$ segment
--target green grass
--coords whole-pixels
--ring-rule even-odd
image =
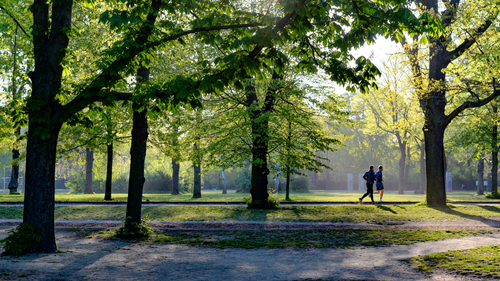
[[[418,230],[404,230],[400,231],[392,230],[348,230],[276,230],[264,231],[242,230],[207,231],[183,231],[155,232],[147,241],[159,243],[169,243],[182,244],[196,246],[204,246],[222,248],[243,248],[247,249],[268,248],[272,249],[277,248],[291,248],[298,249],[321,248],[379,247],[394,245],[406,245],[420,242],[441,240],[466,236],[492,233],[489,231],[440,231]],[[92,234],[84,233],[85,236],[91,238],[109,238],[114,237],[114,230],[107,230]]]
[[[455,250],[411,258],[411,261],[421,270],[431,272],[437,268],[443,268],[463,275],[470,274],[485,276],[500,277],[500,245],[495,245],[493,246],[486,246],[465,250]]]
[[[172,195],[168,194],[144,194],[143,199],[144,201],[148,200],[152,202],[159,201],[192,202],[211,202],[215,201],[228,202],[243,202],[245,197],[250,195],[246,193],[237,193],[233,190],[229,190],[228,194],[224,195],[219,191],[206,190],[208,191],[202,191],[202,198],[198,199],[193,199],[191,194]],[[291,197],[292,201],[341,202],[356,202],[363,192],[357,191],[312,191],[308,193],[291,193]],[[55,200],[59,202],[104,202],[104,194],[72,194],[56,193]],[[420,202],[425,200],[425,195],[415,195],[412,191],[402,195],[397,193],[397,191],[386,191],[384,195],[384,201],[389,202]],[[490,199],[476,195],[474,191],[459,191],[447,193],[448,200],[452,202],[455,201],[477,201],[500,202],[500,199]],[[0,194],[0,202],[22,202],[24,199],[24,195],[16,195]],[[127,202],[127,194],[113,194],[113,201]],[[280,201],[284,201],[284,193],[276,195]],[[378,200],[378,195],[373,196]],[[366,197],[365,202],[370,201]]]
[[[480,219],[500,216],[500,207],[494,206],[473,206],[469,205],[438,208],[433,208],[422,205],[357,205],[335,206],[283,206],[275,210],[260,210],[237,206],[145,206],[141,209],[143,214],[149,214],[149,219],[164,221],[269,221],[324,222],[359,222],[382,223],[389,221],[457,221],[467,219]],[[126,206],[60,206],[55,208],[55,218],[61,220],[123,220],[126,210]],[[9,219],[22,219],[22,207],[0,207],[0,218]]]

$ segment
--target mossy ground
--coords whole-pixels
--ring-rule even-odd
[[[500,206],[482,206],[462,205],[438,208],[434,208],[423,205],[365,205],[325,206],[282,206],[274,210],[261,210],[235,206],[151,206],[145,205],[142,210],[142,214],[149,214],[149,220],[172,221],[273,221],[296,222],[358,222],[381,223],[389,221],[411,221],[415,222],[430,221],[455,221],[470,219],[496,218],[500,217]],[[124,220],[126,206],[57,206],[55,210],[55,219],[60,220]],[[0,207],[0,218],[7,219],[21,219],[23,207],[6,207]]]
[[[442,268],[464,275],[472,274],[482,276],[500,277],[500,245],[495,245],[491,246],[486,246],[465,250],[456,250],[421,256],[412,258],[411,261],[421,270],[432,272],[437,268]]]
[[[314,230],[235,230],[211,231],[181,231],[155,232],[145,241],[157,243],[165,243],[182,244],[194,246],[204,246],[220,248],[241,248],[248,249],[267,248],[271,249],[280,248],[306,249],[311,248],[340,248],[363,247],[380,247],[394,245],[406,245],[419,242],[434,241],[473,235],[492,233],[488,231],[440,231],[418,230],[352,230],[348,229],[338,230],[328,230],[316,229]],[[114,238],[115,232],[111,230],[84,234],[90,238]]]

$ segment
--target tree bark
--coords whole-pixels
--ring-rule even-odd
[[[113,153],[114,155],[113,149],[114,147],[112,139],[107,145],[107,160],[106,179],[105,196],[104,200],[112,200],[112,185],[113,165]]]
[[[178,120],[174,115],[174,121],[173,132],[174,134],[172,140],[172,145],[174,149],[174,155],[172,155],[172,190],[171,195],[177,195],[180,193],[179,188],[179,176],[180,164],[175,160],[179,157],[178,148],[178,138],[177,133],[178,135],[179,128],[177,124]]]
[[[9,190],[10,193],[14,193],[18,192],[19,166],[19,158],[20,154],[17,143],[21,133],[21,127],[17,127],[15,133],[16,139],[13,150],[12,151],[12,161],[11,174],[11,178],[8,186]]]
[[[444,145],[443,141],[444,135],[444,127],[434,126],[428,128],[430,129],[424,130],[425,142],[426,155],[432,155],[432,157],[426,157],[427,192],[426,197],[427,203],[432,206],[446,206],[446,192],[444,187],[445,179],[445,166]]]
[[[129,181],[127,206],[126,217],[126,224],[129,225],[133,223],[141,224],[141,213],[143,186],[145,181],[144,172],[144,166],[147,148],[148,131],[147,110],[145,107],[141,111],[141,105],[134,102],[132,106],[133,110],[133,117],[132,140],[130,153],[131,157]],[[137,70],[137,79],[139,83],[149,80],[150,74],[149,68],[142,66]]]
[[[484,155],[480,153],[480,157],[478,161],[477,174],[478,172],[478,181],[477,194],[480,195],[484,195]]]
[[[172,160],[172,171],[173,169],[172,176],[172,190],[171,195],[177,195],[180,193],[179,190],[179,174],[180,166],[173,158]]]
[[[86,166],[85,164],[86,170],[86,176],[84,194],[92,194],[93,192],[92,186],[93,178],[93,171],[94,153],[91,149],[87,148],[86,149]]]
[[[425,151],[425,142],[423,139],[420,146],[420,190],[420,194],[425,194],[426,192],[426,178]]]
[[[405,188],[404,183],[405,175],[406,155],[406,141],[402,141],[398,133],[397,135],[399,146],[400,153],[399,166],[399,184],[398,193],[400,194],[404,194]]]
[[[404,182],[405,192],[408,188],[409,178],[409,176],[411,165],[411,152],[410,147],[411,146],[407,145],[407,153],[406,151],[407,159],[405,169],[405,173]]]
[[[199,163],[195,163],[194,166],[194,183],[193,194],[193,198],[200,198],[202,197],[201,192],[201,166]]]
[[[15,141],[13,145],[12,154],[11,177],[10,181],[8,185],[9,191],[11,193],[16,193],[18,190],[19,166],[19,158],[20,154],[19,152],[18,143],[21,132],[21,127],[18,126],[15,131]],[[16,29],[14,39],[14,44],[12,53],[13,57],[13,66],[11,87],[12,95],[12,99],[14,100],[18,99],[17,92],[17,86],[16,82],[17,72],[17,38],[18,28],[16,25]]]
[[[491,192],[498,192],[498,137],[498,127],[497,123],[498,117],[498,108],[497,101],[492,102],[495,123],[493,126],[492,135],[492,154],[491,185]]]
[[[269,170],[267,165],[268,161],[269,120],[269,114],[273,111],[275,99],[275,94],[278,82],[282,78],[275,71],[272,76],[272,81],[266,93],[263,107],[259,109],[257,93],[254,86],[250,83],[246,88],[246,103],[251,121],[252,138],[252,176],[251,180],[252,186],[250,191],[252,198],[252,203],[257,207],[264,208],[268,207],[268,199],[269,195],[267,191]]]
[[[227,194],[227,187],[226,183],[227,184],[226,180],[225,173],[224,169],[222,167],[222,173],[223,183],[223,187],[222,194]]]
[[[285,200],[288,201],[290,200],[289,194],[290,186],[290,170],[288,166],[286,168],[287,171],[286,176],[286,195]]]
[[[59,5],[52,5],[52,21],[49,25],[49,11],[50,5],[44,0],[35,0],[32,6],[33,20],[33,29],[37,31],[33,34],[34,56],[35,66],[34,71],[29,73],[32,84],[32,93],[27,105],[29,125],[26,161],[26,177],[23,222],[35,227],[42,239],[24,252],[50,253],[57,251],[54,232],[54,186],[57,140],[62,125],[59,111],[62,107],[54,97],[61,90],[62,70],[61,62],[70,39],[63,29],[71,29],[72,0],[59,1]],[[52,26],[49,37],[49,26]],[[39,104],[45,105],[40,108]]]

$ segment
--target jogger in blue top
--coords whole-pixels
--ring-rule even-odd
[[[382,202],[383,195],[384,191],[383,178],[382,174],[383,168],[382,166],[379,166],[379,170],[376,174],[375,176],[376,178],[376,183],[377,193],[374,194],[380,194],[380,202]]]
[[[373,197],[373,185],[376,178],[375,177],[375,172],[373,171],[374,167],[372,166],[370,166],[368,171],[363,175],[363,177],[366,181],[367,188],[367,192],[360,198],[359,199],[359,203],[362,204],[362,200],[367,196],[369,195],[373,204],[375,203]]]

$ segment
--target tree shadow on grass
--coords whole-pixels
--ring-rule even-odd
[[[473,220],[481,222],[491,227],[498,228],[500,228],[500,221],[490,219],[486,217],[482,216],[468,214],[461,212],[457,210],[453,207],[449,207],[448,206],[444,207],[428,207],[435,210],[449,214],[464,218],[469,220]],[[479,206],[482,208],[491,211],[500,213],[500,208],[492,206]]]
[[[376,205],[377,208],[383,210],[383,211],[387,211],[393,213],[393,214],[397,214],[398,213],[391,208],[391,207],[380,205]]]

